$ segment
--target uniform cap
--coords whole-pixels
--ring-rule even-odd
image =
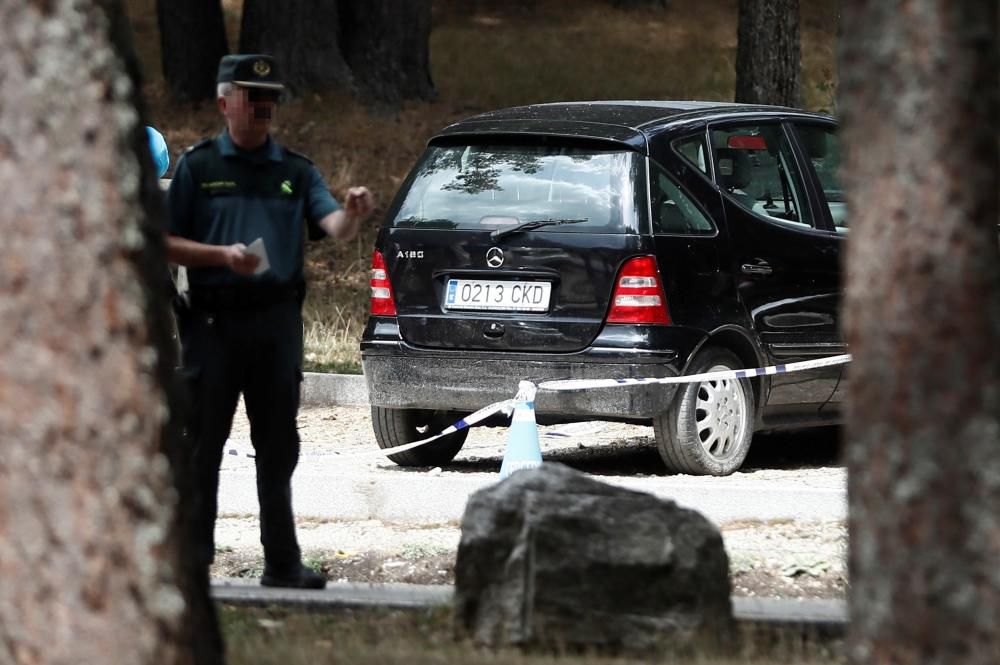
[[[281,91],[284,87],[279,78],[276,61],[272,56],[264,54],[239,54],[225,56],[220,60],[217,77],[217,83],[224,83],[229,82],[242,87],[253,88],[260,88]]]

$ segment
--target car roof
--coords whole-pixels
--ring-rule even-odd
[[[684,128],[714,120],[743,116],[790,115],[829,119],[829,116],[788,107],[738,104],[731,102],[699,101],[608,100],[603,101],[559,102],[505,108],[476,115],[445,127],[431,142],[445,142],[452,137],[475,135],[486,136],[520,135],[553,136],[616,142],[646,152],[648,140],[653,135],[678,127]]]

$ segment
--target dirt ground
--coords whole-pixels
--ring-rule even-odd
[[[453,584],[455,556],[460,533],[457,525],[403,525],[367,521],[320,524],[301,522],[298,529],[306,563],[325,574],[331,581],[365,583]],[[847,582],[844,561],[847,529],[840,523],[796,524],[737,523],[723,526],[722,532],[729,554],[733,594],[743,596],[793,598],[844,598]],[[242,532],[246,539],[256,541],[258,524],[255,518],[223,518],[219,525],[220,538],[212,577],[256,578],[261,575],[263,564],[259,545],[234,536],[235,532]],[[342,543],[341,547],[315,548],[319,533],[323,540],[333,538]]]
[[[324,572],[331,581],[386,583],[453,584],[454,560],[461,534],[458,523],[393,523],[376,520],[344,521],[299,520],[298,533],[306,564]],[[729,557],[734,595],[797,598],[843,598],[847,589],[846,562],[847,532],[844,522],[742,521],[720,525]],[[592,448],[569,451],[557,446],[559,426],[540,427],[545,459],[573,456],[576,463],[595,475],[664,475],[655,452],[647,449],[652,428],[606,423],[575,426],[588,427]],[[739,474],[740,481],[793,483],[808,487],[833,487],[844,480],[832,435],[810,441],[810,449],[805,451],[797,441],[765,437]],[[315,455],[338,455],[357,448],[375,447],[368,410],[361,407],[303,408],[299,418],[303,466]],[[256,515],[221,515],[216,528],[217,556],[212,572],[215,577],[259,578],[263,565]],[[454,467],[461,472],[496,472],[503,452],[505,432],[500,428],[474,428]],[[249,449],[249,428],[240,408],[233,429],[226,464],[253,464],[244,456]],[[358,457],[342,454],[344,468],[358,473],[400,470],[384,457]]]

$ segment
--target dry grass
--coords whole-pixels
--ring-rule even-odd
[[[788,631],[744,632],[730,645],[731,655],[725,657],[699,654],[680,655],[664,651],[636,657],[585,654],[533,653],[516,650],[491,651],[477,648],[465,641],[456,641],[452,634],[452,614],[449,608],[431,611],[410,611],[366,610],[329,613],[300,613],[274,609],[269,610],[223,607],[220,613],[230,665],[317,665],[331,663],[358,665],[552,665],[560,663],[583,665],[783,665],[825,665],[844,662],[841,644]]]
[[[667,12],[624,12],[611,8],[605,0],[534,0],[525,11],[504,3],[478,2],[479,11],[469,12],[465,0],[437,0],[431,42],[432,74],[440,96],[434,103],[412,103],[394,114],[371,112],[345,92],[306,95],[280,108],[274,133],[282,141],[312,157],[337,196],[352,184],[367,184],[379,202],[375,216],[356,241],[340,245],[331,242],[313,243],[307,251],[307,272],[312,284],[307,306],[307,355],[312,369],[331,368],[359,372],[358,340],[367,314],[368,270],[372,246],[383,212],[428,139],[448,123],[477,112],[503,106],[559,100],[606,99],[731,99],[734,86],[737,0],[702,0],[692,12],[692,3],[675,1]],[[176,105],[167,98],[161,78],[154,0],[127,0],[147,81],[144,90],[152,121],[166,136],[174,161],[186,146],[219,131],[221,125],[213,105]],[[819,0],[802,4],[803,96],[806,108],[833,110],[835,89],[834,40],[837,12],[837,0]],[[240,3],[236,0],[223,1],[231,47],[237,40]]]
[[[320,295],[310,295],[304,308],[304,360],[309,371],[315,371],[339,373],[360,373],[358,354],[359,342],[366,313],[367,301],[362,305],[346,302],[333,298],[327,292]]]

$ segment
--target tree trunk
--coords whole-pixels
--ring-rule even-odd
[[[800,106],[801,55],[800,48],[800,17],[798,0],[740,0],[736,65],[735,101],[739,103],[778,105],[796,107]]]
[[[997,75],[997,1],[899,0],[877,2],[845,1],[840,59],[842,109],[847,157],[843,171],[853,218],[847,263],[846,333],[853,356],[849,394],[848,458],[850,518],[850,656],[853,663],[992,665],[1000,661],[1000,350],[1000,254],[998,250],[1000,97]]]
[[[179,453],[172,384],[174,362],[163,295],[166,283],[160,195],[137,105],[137,69],[120,0],[54,0],[44,5],[7,2],[0,12],[0,132],[0,185],[8,201],[0,211],[0,328],[4,356],[0,376],[0,662],[24,665],[84,663],[172,665],[221,662],[221,646],[205,584],[200,586],[180,568],[185,548],[170,463]]]
[[[163,75],[172,96],[176,99],[186,101],[195,101],[215,98],[216,76],[219,60],[228,53],[228,48],[220,0],[157,0],[156,5],[161,42],[161,58]]]
[[[364,100],[396,108],[406,99],[431,100],[436,94],[430,71],[429,42],[431,26],[431,0],[413,0],[403,3],[393,0],[339,0],[342,24],[342,47],[345,58],[354,75],[356,88]]]
[[[336,1],[320,2],[313,0],[289,0],[279,3],[266,0],[244,0],[240,37],[240,53],[267,53],[276,57],[283,80],[292,91],[320,90],[350,86],[351,76],[340,50],[338,38],[341,23]]]
[[[125,66],[133,85],[129,100],[139,112],[140,120],[130,138],[129,150],[138,155],[143,170],[139,188],[141,215],[137,222],[143,237],[143,246],[135,261],[139,281],[144,285],[146,300],[145,308],[151,346],[157,350],[155,376],[164,392],[168,416],[163,419],[159,436],[159,451],[169,460],[175,505],[165,551],[165,560],[176,572],[176,581],[186,606],[175,638],[181,647],[178,662],[196,665],[221,665],[225,661],[223,643],[214,602],[211,597],[209,571],[190,557],[195,493],[192,448],[182,440],[188,397],[176,369],[179,365],[178,347],[173,337],[174,325],[169,302],[164,297],[173,295],[173,281],[167,268],[164,235],[166,223],[163,195],[149,151],[149,142],[144,128],[145,108],[141,94],[140,70],[132,40],[132,29],[126,17],[121,0],[97,0],[111,18],[111,42]]]

